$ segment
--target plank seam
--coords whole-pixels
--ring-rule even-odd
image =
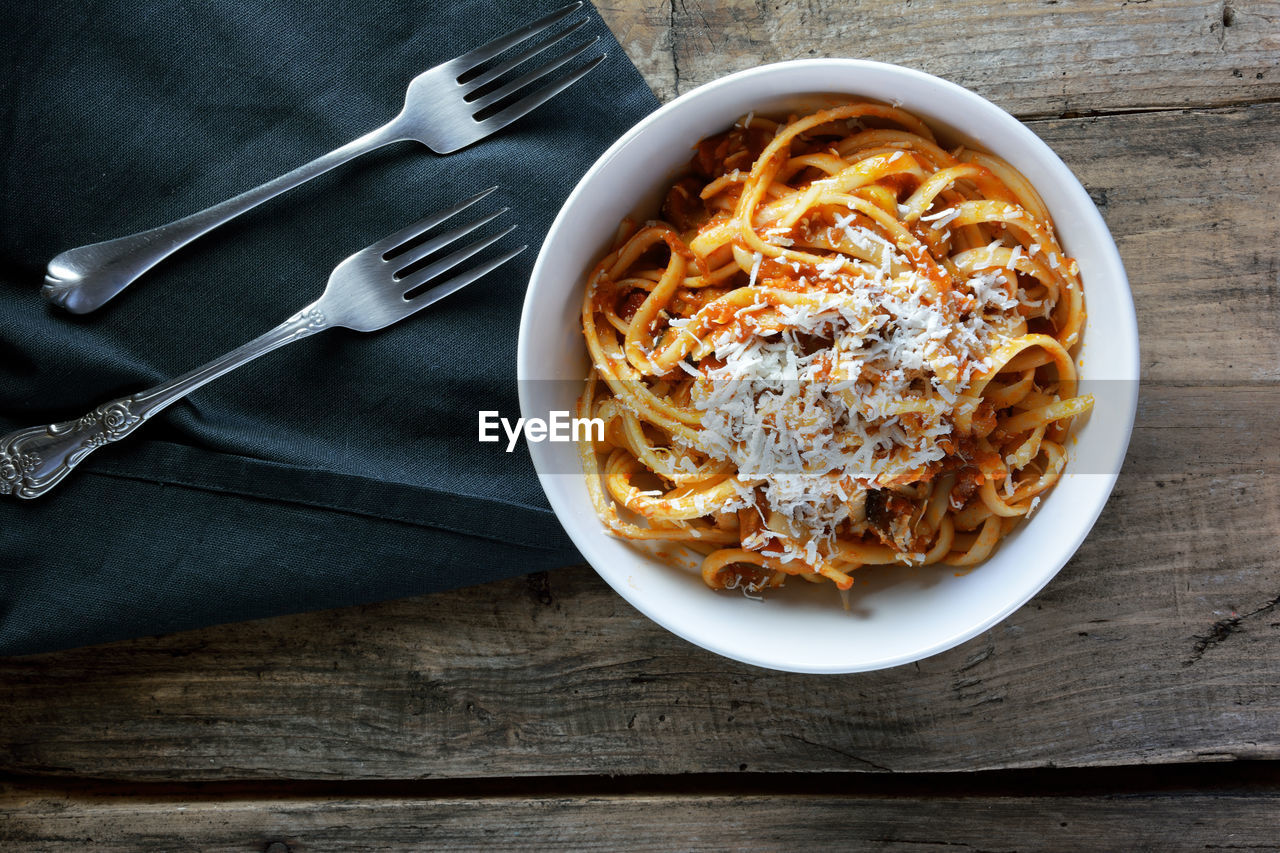
[[[1280,795],[1280,761],[1240,760],[1199,763],[916,773],[816,772],[796,773],[767,772],[511,777],[494,778],[367,780],[289,780],[194,782],[143,782],[0,774],[0,802],[37,796],[177,801],[248,798],[265,801],[328,798],[357,799],[472,799],[590,797],[699,796],[834,796],[868,798],[919,796],[954,798],[1002,797],[1016,799],[1113,796],[1128,797],[1194,795],[1208,792],[1223,796]]]
[[[1173,106],[1164,105],[1131,107],[1108,110],[1070,110],[1057,113],[1012,113],[1020,122],[1031,123],[1083,119],[1106,118],[1137,115],[1147,115],[1165,113],[1195,113],[1218,112],[1261,106],[1280,104],[1280,98],[1269,97],[1265,98],[1248,99],[1217,104],[1208,104]]]

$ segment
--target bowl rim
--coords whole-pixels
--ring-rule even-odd
[[[1078,515],[1077,531],[1059,557],[1046,562],[1041,581],[977,621],[918,650],[869,659],[860,664],[794,665],[694,638],[662,609],[652,607],[622,581],[600,567],[604,556],[596,551],[595,538],[587,536],[565,520],[573,516],[573,507],[564,504],[548,478],[560,475],[550,471],[547,445],[525,442],[545,494],[558,520],[593,570],[630,604],[655,623],[692,644],[732,660],[767,669],[808,674],[845,674],[885,669],[919,661],[955,647],[1001,623],[1044,589],[1071,559],[1092,530],[1110,498],[1130,442],[1138,403],[1137,382],[1141,371],[1138,329],[1131,287],[1113,235],[1082,183],[1051,147],[1012,114],[973,91],[951,81],[908,67],[871,60],[839,58],[809,58],[766,64],[725,75],[678,96],[636,123],[604,152],[583,175],[565,201],[547,233],[530,276],[522,308],[516,362],[521,416],[528,417],[535,412],[529,397],[527,380],[539,378],[529,362],[535,302],[542,291],[538,284],[548,263],[548,248],[598,174],[639,137],[690,102],[759,77],[790,74],[798,69],[824,68],[841,75],[870,71],[907,77],[975,104],[1001,124],[1000,130],[1018,137],[1017,144],[1031,149],[1033,157],[1068,178],[1065,190],[1074,197],[1074,214],[1088,218],[1087,227],[1102,237],[1093,247],[1112,289],[1123,292],[1122,315],[1110,319],[1123,327],[1124,363],[1108,365],[1109,378],[1132,380],[1124,390],[1117,429],[1121,434],[1104,466],[1107,473],[1086,475],[1106,479],[1090,511]],[[806,87],[795,91],[796,96],[821,93],[823,89]],[[833,88],[829,93],[858,98],[857,92],[838,92]],[[920,114],[930,124],[931,116]]]

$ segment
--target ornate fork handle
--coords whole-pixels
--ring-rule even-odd
[[[313,304],[263,335],[207,364],[151,389],[105,403],[79,419],[18,430],[0,438],[0,495],[10,494],[27,499],[39,497],[53,488],[96,448],[118,441],[130,434],[157,413],[201,386],[262,355],[293,341],[312,335],[330,326],[323,313]]]

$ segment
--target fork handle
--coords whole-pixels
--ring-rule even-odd
[[[0,438],[0,494],[29,499],[43,495],[59,483],[96,448],[123,439],[160,411],[205,384],[270,351],[328,328],[329,324],[316,302],[268,332],[207,364],[148,390],[104,403],[79,419],[18,430]]]
[[[161,260],[199,237],[268,200],[359,156],[391,143],[409,138],[401,132],[398,120],[393,121],[277,178],[215,205],[167,224],[131,235],[67,250],[49,261],[43,292],[46,299],[76,314],[84,314],[100,307]]]

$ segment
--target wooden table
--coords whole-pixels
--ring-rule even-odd
[[[1280,2],[1046,0],[1042,2],[655,2],[614,0],[600,10],[662,99],[756,63],[816,55],[863,56],[914,66],[968,86],[1024,119],[1076,172],[1111,224],[1132,281],[1142,335],[1144,386],[1131,449],[1115,495],[1080,553],[1031,604],[980,638],[912,666],[848,677],[809,677],[762,671],[708,654],[654,627],[583,566],[430,597],[0,661],[0,848],[327,850],[436,846],[730,847],[784,849],[806,844],[893,849],[1277,849],[1280,839],[1280,391]]]

